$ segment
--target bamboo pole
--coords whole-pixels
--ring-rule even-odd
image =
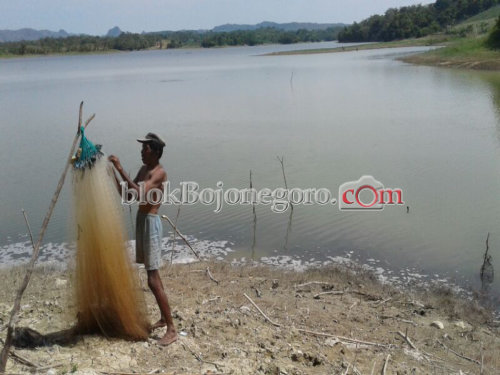
[[[0,355],[0,373],[4,373],[5,371],[11,345],[12,345],[13,336],[17,315],[19,311],[22,297],[28,285],[34,269],[35,264],[38,258],[41,244],[47,228],[48,224],[61,191],[75,151],[74,151],[80,136],[80,129],[82,122],[82,118],[83,100],[80,104],[79,115],[78,130],[76,134],[67,159],[64,170],[60,178],[56,189],[49,206],[41,227],[38,239],[34,247],[32,256],[27,268],[26,274],[20,288],[17,293],[13,308],[11,310],[7,333],[4,346]]]

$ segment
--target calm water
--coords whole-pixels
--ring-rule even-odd
[[[295,259],[320,261],[344,254],[398,273],[400,268],[407,269],[404,278],[419,273],[477,287],[486,236],[490,231],[490,252],[498,269],[500,257],[500,75],[415,66],[396,61],[395,57],[420,50],[416,48],[295,56],[258,56],[264,53],[305,47],[299,45],[140,52],[94,56],[50,57],[0,60],[0,177],[0,249],[5,255],[15,248],[18,256],[28,252],[21,207],[28,212],[33,230],[37,232],[52,195],[75,132],[79,102],[84,99],[86,115],[98,114],[88,130],[89,137],[103,144],[105,153],[119,155],[125,168],[135,174],[140,165],[140,146],[134,139],[155,130],[168,140],[163,162],[173,186],[182,181],[197,181],[201,187],[214,187],[219,180],[227,187],[248,188],[250,168],[256,188],[284,186],[277,155],[284,155],[288,187],[328,187],[337,197],[339,185],[368,173],[388,187],[402,187],[405,207],[390,207],[380,212],[340,212],[337,206],[296,206],[289,227],[289,213],[274,214],[268,206],[258,206],[255,242],[251,206],[224,207],[221,213],[213,213],[214,208],[198,205],[181,208],[179,228],[204,243],[219,243],[232,249],[231,258],[287,255]],[[71,205],[69,183],[57,206],[45,240],[57,251],[59,243],[71,242],[70,228]],[[163,212],[175,218],[176,207],[165,207]],[[318,49],[318,43],[305,46]],[[498,276],[493,289],[500,285]]]

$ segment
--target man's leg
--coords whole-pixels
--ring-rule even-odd
[[[163,285],[158,270],[147,270],[148,278],[148,285],[153,293],[155,297],[159,307],[161,314],[161,320],[152,327],[156,328],[165,325],[167,326],[167,331],[163,337],[157,342],[161,345],[168,345],[172,343],[177,340],[178,336],[172,319],[171,312],[167,297],[164,291]]]

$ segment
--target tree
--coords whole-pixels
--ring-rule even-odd
[[[486,42],[489,47],[495,49],[500,49],[500,15],[497,20],[496,24],[494,28],[490,34]]]

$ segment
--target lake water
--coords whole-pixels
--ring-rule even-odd
[[[290,213],[273,213],[269,206],[256,206],[257,222],[254,235],[252,207],[248,206],[224,206],[221,213],[213,213],[214,206],[182,206],[178,226],[198,247],[210,253],[234,259],[259,259],[294,264],[317,264],[340,257],[356,259],[377,269],[386,277],[405,282],[422,278],[442,279],[477,288],[487,232],[494,265],[500,261],[500,75],[411,65],[396,61],[397,57],[426,48],[407,48],[293,56],[260,56],[273,51],[334,46],[335,42],[289,46],[269,46],[210,49],[149,51],[102,55],[51,57],[0,60],[0,241],[1,263],[5,266],[22,261],[30,253],[21,208],[27,210],[33,230],[37,233],[55,188],[76,129],[79,101],[84,100],[85,117],[95,112],[97,116],[88,129],[89,138],[102,144],[106,154],[118,154],[126,170],[135,174],[140,166],[140,145],[134,140],[153,130],[166,138],[167,146],[162,161],[174,188],[182,181],[196,181],[202,187],[214,187],[221,180],[225,187],[248,188],[250,168],[256,189],[284,187],[278,155],[284,157],[288,187],[328,187],[337,198],[339,185],[370,174],[387,187],[402,188],[405,204],[374,212],[341,212],[337,205],[295,206],[291,220]],[[71,253],[71,192],[69,178],[46,234],[43,262],[62,258]],[[176,217],[176,207],[161,208],[171,218]],[[129,211],[124,209],[126,224],[130,225]],[[492,286],[498,291],[499,277]]]

